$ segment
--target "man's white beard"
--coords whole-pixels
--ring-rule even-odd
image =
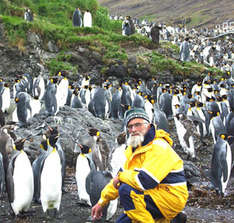
[[[131,147],[135,148],[141,145],[141,144],[144,140],[144,136],[142,135],[138,135],[134,136],[130,135],[127,141],[127,145],[129,146],[133,146]]]

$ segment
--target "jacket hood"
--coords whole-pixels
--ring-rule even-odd
[[[150,129],[145,136],[144,140],[142,144],[142,146],[144,146],[148,144],[149,142],[154,140],[154,138],[162,138],[168,142],[171,147],[173,145],[173,141],[170,137],[170,134],[165,131],[161,129],[156,129],[155,125],[151,124],[151,128]]]

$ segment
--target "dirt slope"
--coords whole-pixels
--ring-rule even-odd
[[[159,22],[164,21],[168,22],[179,21],[179,20],[184,21],[185,17],[190,26],[193,26],[203,24],[207,25],[213,24],[217,24],[221,23],[226,20],[230,19],[234,20],[234,1],[232,0],[193,0],[142,0],[99,0],[100,5],[108,8],[111,15],[129,15],[140,18],[144,17],[148,17],[153,21]]]

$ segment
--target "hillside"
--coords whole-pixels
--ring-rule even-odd
[[[154,44],[149,38],[136,34],[127,37],[121,35],[121,21],[110,20],[108,16],[108,9],[99,6],[98,2],[94,0],[79,1],[71,0],[64,1],[62,0],[52,1],[48,4],[46,0],[31,1],[29,0],[13,1],[4,0],[0,6],[0,32],[2,45],[16,48],[21,56],[15,58],[14,64],[18,64],[18,66],[12,66],[6,62],[2,63],[2,74],[13,77],[26,72],[33,73],[38,73],[38,63],[49,75],[53,75],[62,70],[68,72],[69,76],[75,77],[78,73],[83,75],[93,71],[104,79],[108,78],[111,75],[121,77],[128,79],[132,77],[138,78],[143,76],[147,79],[153,76],[159,76],[161,80],[166,76],[180,81],[187,78],[192,74],[198,77],[206,71],[215,69],[214,68],[191,62],[182,63],[178,59],[179,47],[167,42],[163,42],[158,45]],[[73,27],[71,19],[75,7],[79,6],[82,12],[88,9],[92,12],[93,18],[93,27]],[[34,21],[29,23],[24,20],[24,13],[26,8],[30,8],[34,16]],[[35,59],[35,66],[28,68],[24,65],[24,61],[31,57],[31,53]],[[10,56],[3,49],[4,61]],[[20,60],[24,56],[25,60]],[[10,65],[11,69],[7,69]],[[11,61],[11,56],[8,61]],[[215,73],[220,72],[216,70]]]
[[[122,16],[130,15],[134,17],[141,18],[146,18],[152,21],[159,22],[164,22],[169,23],[186,21],[190,27],[194,26],[203,25],[208,25],[219,24],[226,20],[234,19],[234,4],[233,0],[193,0],[153,0],[99,0],[101,6],[107,7],[111,15],[124,15]]]

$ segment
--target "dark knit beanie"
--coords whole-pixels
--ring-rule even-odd
[[[133,108],[131,109],[126,111],[124,117],[126,127],[127,126],[130,120],[134,119],[135,118],[140,118],[144,119],[150,123],[150,120],[148,115],[145,111],[144,109],[140,108]]]

